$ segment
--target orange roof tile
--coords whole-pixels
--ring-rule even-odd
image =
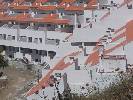
[[[29,10],[30,8],[30,6],[22,5],[18,5],[20,6],[14,6],[13,9],[16,10]]]
[[[21,13],[23,14],[19,14],[15,16],[14,17],[15,21],[21,22],[25,22],[26,20],[26,22],[31,20],[29,20],[31,17],[31,15],[27,13]]]
[[[32,5],[33,7],[37,7],[40,6],[41,3],[44,3],[48,1],[49,0],[36,0]]]
[[[65,10],[70,11],[83,11],[84,9],[84,7],[82,6],[68,6],[70,7],[66,7]]]
[[[0,4],[0,10],[3,10],[7,8],[8,6],[9,5],[5,2],[1,3]]]
[[[96,9],[97,8],[96,4],[97,6],[97,0],[91,0],[88,4],[86,8],[87,9]]]
[[[30,21],[29,18],[30,18],[30,14],[18,14],[20,15],[12,16],[7,16],[7,15],[3,17],[0,17],[0,20],[3,21],[13,21],[22,22],[26,22]]]
[[[51,10],[56,10],[56,6],[52,5],[47,5],[49,6],[40,6],[36,9],[41,10],[46,10],[44,11]]]
[[[0,21],[2,21],[7,20],[7,16],[8,18],[7,14],[1,12],[0,15]]]
[[[59,5],[58,4],[57,9],[62,9],[66,8],[66,5]]]
[[[90,10],[97,9],[97,6],[89,6],[85,7],[86,10]]]
[[[58,6],[57,8],[59,9],[63,9],[66,8],[67,4],[69,4],[75,2],[77,0],[63,0]]]
[[[59,24],[69,24],[70,20],[66,19],[56,19],[52,21],[54,22],[52,23]]]
[[[77,0],[63,0],[62,3],[72,3],[76,1]]]
[[[35,22],[45,23],[58,24],[69,24],[70,21],[66,19],[60,19],[46,18],[34,18],[30,21]]]
[[[59,15],[57,14],[49,14],[44,17],[46,18],[55,18],[53,19],[58,18],[59,18]]]
[[[10,5],[9,7],[13,7],[18,5],[17,4],[19,5],[23,3],[25,0],[14,0]]]

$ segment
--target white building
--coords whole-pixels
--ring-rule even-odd
[[[83,90],[82,87],[86,87],[86,84],[89,84],[93,90],[95,86],[101,89],[110,84],[110,82],[115,81],[116,76],[118,72],[122,71],[126,71],[127,64],[133,64],[132,62],[133,57],[130,55],[132,54],[133,38],[131,26],[133,25],[132,22],[133,17],[132,0],[77,0],[62,0],[61,2],[57,1],[47,0],[42,1],[40,0],[36,0],[33,2],[29,0],[15,0],[12,2],[9,1],[0,3],[0,12],[0,47],[4,49],[5,56],[9,59],[23,58],[27,58],[30,63],[39,64],[44,64],[44,68],[42,70],[42,77],[39,83],[29,90],[27,94],[27,100],[43,100],[45,96],[47,99],[52,100],[53,97],[57,97],[57,91],[55,87],[49,87],[49,80],[52,75],[62,77],[55,77],[60,80],[59,86],[60,88],[60,93],[63,93],[65,86],[64,81],[62,78],[65,73],[67,74],[67,81],[72,93],[77,93],[79,94],[86,93],[86,90]]]

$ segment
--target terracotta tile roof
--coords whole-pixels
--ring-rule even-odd
[[[21,4],[26,0],[14,0],[10,5],[9,7],[13,7]]]
[[[36,0],[32,5],[33,7],[40,6],[41,3],[44,3],[48,1],[49,0]]]
[[[51,10],[56,10],[56,6],[52,5],[47,5],[49,6],[38,6],[38,8],[36,9],[41,10],[46,10],[44,11]]]
[[[59,9],[65,9],[67,5],[72,3],[76,1],[77,0],[64,0],[56,7]]]
[[[2,2],[1,4],[0,2],[0,10],[2,10],[7,9],[8,5],[6,2]]]
[[[60,19],[46,18],[34,18],[30,21],[35,22],[45,23],[58,24],[69,24],[70,21],[66,19]]]
[[[24,5],[20,5],[18,6],[14,6],[13,9],[16,10],[29,10],[30,8],[30,6]]]
[[[49,14],[44,17],[46,18],[55,18],[53,19],[58,18],[59,18],[59,15],[57,14]]]
[[[77,0],[63,0],[62,3],[72,3],[76,1]]]
[[[23,22],[29,22],[31,20],[28,20],[32,17],[31,16],[30,14],[19,14],[15,16],[4,15],[3,18],[1,14],[0,16],[0,20],[3,21],[10,21]]]
[[[97,8],[96,4],[97,6],[97,0],[91,0],[88,4],[86,8],[87,9],[96,9]]]
[[[84,7],[82,6],[68,6],[70,7],[66,7],[65,10],[70,11],[83,11],[84,9]]]

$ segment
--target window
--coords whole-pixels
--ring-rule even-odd
[[[28,37],[28,42],[32,42],[32,37]]]
[[[42,38],[39,38],[39,42],[42,43]]]
[[[34,43],[38,43],[38,38],[35,38],[34,41]]]
[[[8,35],[7,38],[7,40],[12,40],[12,36],[10,35]]]
[[[32,53],[32,49],[29,49],[29,53]]]
[[[42,50],[39,50],[39,55],[42,55]]]
[[[45,51],[42,51],[42,55],[45,56],[47,56],[47,51],[43,50]]]
[[[84,42],[84,46],[96,46],[97,42]]]
[[[12,47],[9,47],[9,51],[12,51]]]
[[[61,28],[63,28],[63,25],[61,25]]]
[[[79,23],[78,28],[81,28],[81,24],[80,25]]]
[[[38,62],[38,59],[35,59],[35,62]]]
[[[9,58],[14,58],[14,55],[9,55]]]
[[[63,16],[63,13],[61,11],[61,16]]]
[[[38,54],[38,50],[36,50],[36,54]]]
[[[74,46],[81,46],[82,44],[82,42],[72,42],[71,45]]]
[[[12,36],[12,40],[15,40],[15,36]]]
[[[23,53],[24,52],[24,48],[20,48],[20,52]]]
[[[86,18],[86,23],[89,23],[90,22],[90,18]]]
[[[12,47],[12,51],[15,51],[15,47]]]
[[[6,34],[3,34],[3,39],[6,40]]]
[[[25,36],[21,36],[20,39],[20,41],[25,42],[27,41],[27,37]]]
[[[16,47],[16,52],[19,52],[19,47]]]
[[[51,24],[47,24],[47,27],[51,27]]]
[[[55,73],[56,78],[57,77],[60,77],[61,79],[61,73]]]
[[[2,37],[2,34],[0,34],[0,37]]]

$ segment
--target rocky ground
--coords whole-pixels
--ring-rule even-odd
[[[35,77],[35,76],[34,72],[27,70],[17,69],[14,67],[10,67],[6,68],[3,70],[2,68],[0,71],[3,71],[5,76],[6,74],[8,78],[8,82],[6,87],[2,89],[0,89],[0,100],[25,100],[24,96],[27,90],[28,91],[32,86],[32,84],[30,84],[31,82]]]

